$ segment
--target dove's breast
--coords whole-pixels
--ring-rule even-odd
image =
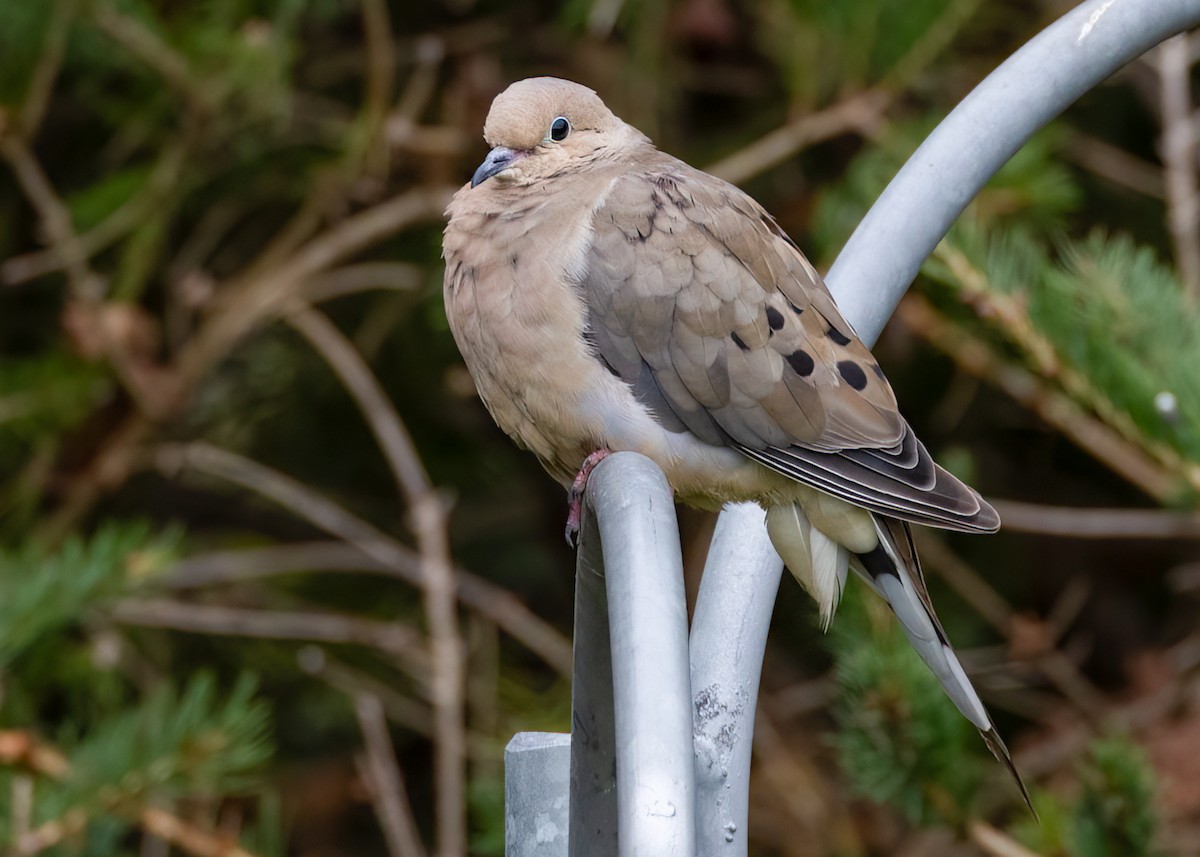
[[[450,220],[443,239],[446,264],[444,295],[449,325],[481,397],[497,424],[519,444],[535,453],[555,479],[569,485],[585,457],[598,448],[639,451],[657,462],[682,498],[703,505],[718,505],[722,500],[796,494],[796,483],[772,474],[731,449],[705,444],[689,433],[666,431],[636,399],[629,385],[617,377],[596,357],[586,339],[586,309],[576,283],[591,240],[591,218],[596,204],[573,204],[569,196],[479,194],[483,187],[461,190],[449,208]]]

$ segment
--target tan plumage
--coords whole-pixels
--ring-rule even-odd
[[[889,601],[913,642],[959,707],[1011,768],[1006,752],[933,614],[907,530],[909,521],[964,531],[995,531],[1000,521],[978,494],[937,466],[911,431],[879,366],[841,315],[817,272],[764,209],[738,189],[657,150],[645,136],[613,115],[594,92],[571,82],[540,77],[515,83],[495,99],[484,129],[492,151],[471,182],[453,197],[444,241],[446,307],[450,325],[484,402],[500,426],[565,485],[570,484],[587,456],[598,449],[637,451],[658,462],[681,501],[707,507],[749,499],[766,507],[768,532],[796,578],[816,597],[825,623],[831,617],[850,566]]]

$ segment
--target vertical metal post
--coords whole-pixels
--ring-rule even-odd
[[[570,808],[567,789],[570,767],[571,734],[524,732],[514,736],[505,749],[505,857],[566,857]]]
[[[688,626],[680,547],[673,494],[661,471],[648,459],[633,453],[616,453],[599,464],[589,478],[584,539],[598,538],[601,548],[607,603],[616,763],[617,853],[622,857],[653,857],[695,854],[695,776],[693,755],[690,671],[688,660]],[[591,781],[589,772],[577,772],[572,780]],[[587,563],[595,562],[591,548],[580,553]]]
[[[590,503],[585,507],[577,557],[574,621],[571,746],[569,854],[573,857],[614,857],[617,853],[617,815],[616,744],[612,660],[604,560],[594,511]]]
[[[762,659],[783,565],[763,527],[764,511],[755,503],[728,505],[719,517],[708,556],[694,614],[690,641],[697,790],[697,854],[701,857],[744,857],[747,853],[749,781],[753,731]]]

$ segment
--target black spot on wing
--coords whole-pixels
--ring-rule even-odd
[[[831,326],[828,330],[826,336],[840,346],[847,346],[852,340],[834,327]]]
[[[838,370],[843,379],[853,388],[860,391],[864,389],[867,383],[867,378],[864,371],[856,362],[848,360],[838,362],[837,366]]]
[[[806,352],[802,349],[798,349],[786,357],[787,362],[796,374],[802,377],[807,377],[813,372],[815,365],[813,358]]]
[[[740,338],[736,332],[731,332],[730,337],[731,339],[738,348],[743,351],[748,351],[749,349],[748,345]]]
[[[771,330],[776,331],[780,330],[784,324],[784,316],[775,308],[769,305],[766,309],[766,315],[769,326]]]

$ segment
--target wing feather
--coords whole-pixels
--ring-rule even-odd
[[[840,314],[818,273],[763,209],[741,191],[661,153],[650,171],[617,179],[594,215],[592,240],[579,285],[588,308],[589,338],[597,354],[669,431],[690,431],[707,443],[731,446],[775,471],[876,512],[931,525],[966,530],[994,530],[999,524],[995,513],[978,494],[936,465],[898,411],[894,394],[875,360]]]

